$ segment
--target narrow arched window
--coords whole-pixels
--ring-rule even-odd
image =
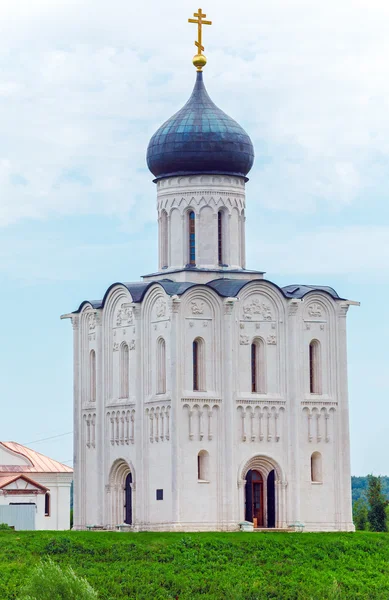
[[[196,265],[196,246],[195,223],[195,215],[194,211],[190,211],[188,217],[189,217],[188,221],[189,245],[189,265]]]
[[[157,394],[166,394],[166,346],[164,338],[159,338],[157,342]]]
[[[266,393],[265,378],[265,350],[264,343],[262,339],[256,339],[251,345],[251,391],[254,393]]]
[[[209,471],[209,454],[206,450],[202,450],[198,453],[197,460],[197,476],[198,480],[203,481],[209,481],[210,476]]]
[[[205,346],[203,338],[198,338],[194,340],[193,345],[193,391],[205,391]]]
[[[161,214],[161,226],[160,233],[161,237],[160,241],[161,255],[161,268],[166,268],[168,265],[168,219],[167,214],[164,209]]]
[[[318,452],[314,452],[311,456],[311,481],[313,482],[317,482],[321,483],[323,481],[322,474],[322,455]]]
[[[89,370],[90,374],[89,397],[90,402],[95,402],[96,400],[96,355],[94,350],[91,350],[90,355],[90,361]]]
[[[219,209],[218,216],[218,261],[219,265],[223,265],[223,212]]]
[[[46,517],[50,517],[50,493],[47,492],[45,495],[45,515]]]
[[[309,367],[310,389],[310,394],[321,394],[321,353],[320,342],[317,340],[312,340],[309,346]]]
[[[120,349],[120,365],[119,382],[120,386],[119,393],[119,397],[124,399],[129,397],[129,349],[127,343],[122,343]]]

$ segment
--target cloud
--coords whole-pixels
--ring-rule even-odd
[[[146,145],[155,128],[187,100],[195,77],[190,61],[195,30],[185,23],[194,8],[189,1],[175,1],[166,9],[154,0],[134,8],[123,0],[85,2],[37,0],[3,1],[0,8],[0,105],[2,117],[0,124],[0,226],[6,226],[25,218],[46,219],[53,215],[108,214],[125,215],[132,207],[141,205],[155,193],[145,163]],[[312,213],[319,210],[341,210],[369,193],[369,202],[377,191],[377,162],[386,164],[389,158],[388,81],[385,75],[389,43],[384,25],[389,9],[381,0],[372,0],[368,6],[355,0],[345,0],[341,5],[333,0],[320,7],[304,0],[286,4],[280,0],[263,5],[250,0],[237,17],[234,2],[211,0],[208,11],[215,24],[205,33],[209,62],[206,75],[207,86],[216,103],[244,125],[254,140],[258,158],[251,176],[253,193],[259,198],[259,206],[290,212]],[[155,217],[153,213],[144,213],[144,223]],[[380,191],[389,185],[379,177]]]

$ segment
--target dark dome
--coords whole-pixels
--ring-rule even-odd
[[[246,177],[252,167],[254,159],[254,150],[250,138],[243,128],[214,104],[207,93],[203,81],[203,72],[197,72],[197,79],[191,96],[185,106],[163,124],[151,138],[147,151],[147,163],[150,170],[157,179],[177,175],[200,174],[205,173],[234,175]]]

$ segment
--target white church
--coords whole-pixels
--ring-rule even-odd
[[[245,520],[257,527],[286,529],[300,524],[307,531],[353,531],[351,496],[346,334],[346,315],[352,302],[340,297],[331,287],[295,284],[281,288],[264,277],[264,272],[245,269],[245,212],[247,176],[254,162],[253,144],[245,131],[213,103],[204,87],[202,67],[206,64],[200,37],[199,54],[193,59],[197,70],[194,89],[186,105],[163,124],[152,137],[147,150],[147,162],[156,186],[159,236],[159,263],[157,272],[143,276],[143,282],[112,284],[101,301],[84,301],[75,312],[63,316],[72,320],[74,341],[74,528],[95,527],[158,531],[234,531]],[[205,16],[198,10],[199,32]]]

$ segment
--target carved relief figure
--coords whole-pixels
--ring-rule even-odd
[[[271,309],[270,305],[264,303],[258,298],[253,298],[250,302],[245,304],[243,307],[244,319],[251,320],[255,316],[259,317],[263,320],[268,321],[272,320],[272,316]]]
[[[117,315],[116,325],[119,326],[124,325],[128,325],[132,324],[133,320],[133,312],[132,308],[129,303],[123,303],[120,308]]]

